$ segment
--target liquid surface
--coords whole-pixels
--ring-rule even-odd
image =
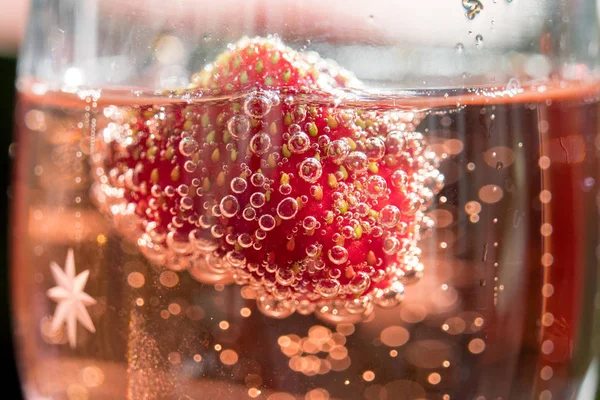
[[[330,319],[318,313],[294,314],[282,320],[265,315],[255,303],[256,291],[236,285],[206,284],[192,274],[152,263],[102,209],[93,190],[98,172],[92,159],[96,141],[111,121],[108,110],[154,106],[185,107],[181,99],[138,96],[116,96],[108,91],[78,95],[27,90],[21,93],[15,204],[14,275],[15,307],[25,389],[31,397],[110,399],[244,398],[280,399],[447,399],[573,398],[591,361],[590,345],[596,287],[598,132],[598,91],[596,86],[547,86],[496,91],[478,90],[429,96],[350,96],[342,100],[317,98],[303,99],[309,105],[336,105],[336,109],[411,114],[410,129],[423,134],[424,141],[437,156],[444,182],[431,206],[422,211],[436,227],[417,242],[424,271],[419,281],[405,287],[404,300],[394,308],[376,308],[362,321]]]

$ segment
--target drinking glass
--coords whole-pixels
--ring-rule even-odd
[[[459,0],[401,1],[135,0],[34,0],[19,61],[12,275],[14,326],[22,384],[28,399],[337,399],[592,399],[598,374],[593,332],[597,310],[599,104],[597,3],[592,0]]]

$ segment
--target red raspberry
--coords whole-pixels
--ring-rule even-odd
[[[175,270],[187,269],[198,280],[205,283],[234,282],[254,288],[260,310],[279,319],[297,311],[305,315],[316,310],[329,319],[357,319],[371,312],[373,303],[388,307],[397,304],[403,296],[403,283],[422,272],[417,244],[421,231],[432,224],[423,214],[442,184],[434,153],[428,150],[421,134],[412,131],[412,113],[362,111],[333,104],[331,92],[360,84],[350,74],[316,56],[298,53],[274,39],[245,39],[219,56],[215,62],[193,76],[191,86],[177,94],[200,101],[112,109],[107,112],[112,121],[105,130],[97,163],[100,184],[95,188],[97,196],[128,237],[136,241],[149,260]]]

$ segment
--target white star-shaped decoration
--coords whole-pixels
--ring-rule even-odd
[[[58,304],[57,305],[52,319],[51,328],[54,333],[65,323],[69,342],[71,348],[76,348],[77,320],[90,332],[95,333],[95,328],[86,307],[96,304],[96,300],[83,291],[89,276],[89,270],[86,270],[75,276],[75,266],[73,249],[69,248],[66,258],[64,272],[54,261],[50,265],[51,271],[54,279],[57,285],[47,291],[47,296]]]

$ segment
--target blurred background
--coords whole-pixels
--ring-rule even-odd
[[[4,398],[17,400],[21,398],[19,382],[15,366],[14,348],[12,344],[10,316],[10,279],[9,272],[10,246],[4,244],[9,242],[10,213],[11,201],[11,155],[14,151],[13,140],[12,136],[14,123],[13,114],[16,101],[14,88],[16,64],[16,55],[26,16],[27,0],[0,0],[0,126],[2,133],[0,137],[0,162],[2,166],[0,174],[0,222],[0,272],[4,279],[0,279],[0,306],[1,318],[0,325],[2,332],[1,341],[2,351],[5,355],[4,359],[5,383],[3,389]],[[392,24],[399,29],[428,30],[426,24],[419,23],[413,27],[405,24]],[[485,15],[475,21],[482,26],[488,22],[483,19]],[[430,13],[428,8],[419,6],[415,12],[419,11]],[[494,43],[486,38],[486,48],[491,48]],[[476,42],[465,37],[464,43],[470,43],[475,46]],[[457,34],[447,35],[455,42]],[[528,27],[527,23],[515,24],[524,28]],[[521,9],[520,16],[524,18],[527,14]],[[511,35],[498,35],[497,37],[506,38]],[[466,35],[467,30],[463,29],[459,33]],[[421,36],[426,33],[421,32],[412,36]],[[421,21],[420,17],[411,19],[415,21]],[[343,60],[343,53],[336,58]],[[437,72],[440,67],[437,63],[435,67]],[[540,1],[529,3],[540,5]],[[373,68],[370,61],[367,66]],[[600,395],[595,397],[600,400]],[[14,268],[20,267],[16,264]]]
[[[16,61],[14,57],[3,54],[0,58],[0,129],[1,133],[0,138],[0,185],[2,192],[0,199],[0,212],[2,224],[0,224],[0,247],[0,268],[2,276],[0,280],[1,303],[1,319],[0,324],[2,353],[6,354],[3,369],[8,372],[5,380],[10,397],[5,398],[20,399],[19,385],[15,366],[11,335],[9,298],[10,292],[9,287],[10,283],[8,265],[9,267],[9,246],[5,245],[8,238],[7,230],[10,223],[10,206],[11,190],[10,186],[11,170],[11,160],[9,156],[9,149],[12,137],[13,123],[13,110],[15,102],[14,93],[14,85]]]
[[[0,0],[0,133],[0,187],[0,314],[0,346],[4,355],[2,369],[6,374],[2,398],[18,400],[22,398],[20,390],[20,386],[15,366],[15,357],[11,334],[10,311],[10,285],[9,264],[10,254],[9,237],[11,190],[10,184],[11,178],[11,155],[15,149],[11,147],[14,121],[16,56],[20,38],[22,34],[27,13],[28,0]]]

